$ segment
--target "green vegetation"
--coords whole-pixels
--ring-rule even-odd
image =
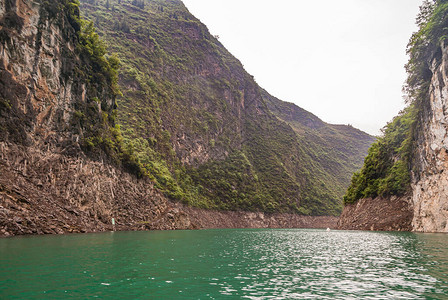
[[[417,18],[418,31],[413,34],[409,42],[407,52],[410,58],[406,66],[408,77],[404,87],[408,100],[409,106],[396,117],[384,128],[382,137],[370,148],[361,171],[353,175],[351,184],[344,198],[344,203],[353,203],[362,198],[393,195],[401,195],[407,192],[410,186],[413,157],[415,150],[416,131],[421,125],[418,120],[422,120],[422,115],[429,101],[429,91],[432,75],[431,65],[440,64],[442,52],[442,46],[446,45],[446,39],[448,35],[448,1],[443,0],[425,1]]]
[[[200,207],[233,210],[291,211],[303,214],[322,215],[336,215],[341,211],[343,193],[349,182],[349,174],[362,164],[361,158],[373,138],[348,126],[329,127],[324,123],[322,131],[312,131],[308,126],[296,131],[289,122],[273,114],[267,99],[270,95],[260,89],[251,76],[245,72],[240,62],[235,58],[208,32],[207,28],[191,15],[180,1],[153,0],[149,1],[125,0],[83,0],[82,13],[95,24],[99,34],[106,42],[109,51],[116,53],[120,63],[118,83],[121,93],[116,96],[118,105],[116,121],[121,125],[123,149],[133,155],[134,161],[141,169],[142,174],[149,177],[159,189],[172,199]],[[92,26],[83,24],[81,32],[87,37],[80,39],[84,52],[99,58],[104,57],[103,47],[98,43]],[[85,142],[88,149],[111,144],[103,136],[93,135]],[[84,124],[97,103],[93,100],[91,108],[77,108],[76,121]],[[331,150],[333,144],[350,145],[353,149],[342,145],[338,151],[338,158],[344,166],[343,170],[330,172],[339,168],[338,163],[332,165]],[[110,112],[102,110],[104,119],[110,118]],[[348,137],[356,131],[359,143],[354,142],[355,138]],[[356,156],[355,163],[349,163],[353,152]],[[101,73],[108,73],[108,69],[98,68]],[[303,112],[305,119],[313,115]],[[327,144],[321,141],[331,136]],[[99,59],[98,67],[105,61]],[[315,138],[321,142],[310,142]]]
[[[293,128],[298,137],[298,145],[302,150],[293,158],[300,161],[300,165],[303,165],[305,170],[303,174],[297,174],[297,178],[310,178],[306,185],[308,196],[304,199],[307,203],[306,207],[313,212],[320,210],[334,210],[339,204],[336,200],[344,194],[349,183],[351,175],[361,166],[368,148],[374,139],[363,132],[348,126],[326,124],[317,117],[291,103],[284,102],[264,92],[263,97],[271,111],[279,118]],[[321,187],[332,187],[323,193]]]
[[[383,131],[384,135],[377,140],[371,147],[361,170],[353,175],[351,184],[344,198],[344,203],[353,203],[362,198],[381,196],[398,195],[405,193],[410,183],[410,173],[412,153],[412,129],[415,123],[416,110],[413,104],[403,111],[388,124]]]
[[[215,161],[207,163],[197,168],[192,168],[190,171],[193,181],[199,183],[198,187],[203,195],[209,199],[213,199],[212,206],[217,208],[235,210],[233,209],[253,210],[257,208],[267,211],[273,208],[262,207],[272,202],[265,201],[261,198],[260,183],[251,163],[243,152],[239,151],[235,151],[223,161]]]
[[[1,98],[0,99],[0,112],[3,111],[7,111],[11,110],[12,106],[9,100],[8,100]]]
[[[417,23],[419,30],[413,34],[409,42],[407,52],[409,56],[409,60],[406,65],[406,69],[408,76],[404,89],[408,96],[410,102],[415,102],[420,109],[427,100],[429,86],[432,75],[431,64],[435,58],[439,63],[442,55],[441,46],[446,44],[446,40],[448,36],[448,1],[444,0],[430,1],[427,0],[422,4],[420,13],[417,18]]]
[[[77,97],[78,101],[74,104],[74,111],[71,122],[72,132],[82,137],[81,146],[86,153],[95,158],[106,158],[116,165],[121,165],[139,177],[143,176],[143,170],[140,163],[132,152],[124,146],[123,139],[119,126],[115,125],[116,111],[115,97],[121,94],[118,85],[118,78],[119,60],[116,55],[106,56],[106,46],[97,34],[93,23],[85,20],[79,15],[79,0],[65,0],[61,1],[45,1],[42,6],[37,36],[40,37],[42,28],[48,20],[60,25],[68,41],[75,41],[76,48],[74,52],[66,48],[62,49],[64,56],[63,77],[73,79],[72,93],[80,93]],[[86,86],[86,94],[82,96],[84,83]],[[35,47],[40,47],[39,41]]]

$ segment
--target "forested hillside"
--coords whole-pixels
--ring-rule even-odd
[[[133,0],[82,0],[81,13],[92,21],[111,52],[120,59],[119,84],[122,95],[118,97],[117,122],[121,127],[126,151],[136,154],[141,168],[165,194],[174,200],[206,208],[296,212],[303,214],[338,214],[341,210],[342,196],[349,182],[350,174],[359,168],[368,147],[373,140],[371,136],[349,126],[326,124],[313,115],[295,106],[276,99],[260,88],[239,62],[223,46],[178,0]]]

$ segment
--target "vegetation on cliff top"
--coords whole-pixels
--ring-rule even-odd
[[[80,16],[78,0],[42,1],[40,8],[34,47],[37,54],[42,53],[42,42],[48,34],[55,34],[50,26],[54,26],[60,29],[62,36],[60,51],[61,59],[61,74],[51,74],[52,76],[61,75],[60,80],[70,82],[71,91],[74,101],[71,105],[72,114],[70,124],[61,124],[63,118],[56,118],[54,126],[65,130],[64,134],[68,133],[79,136],[82,149],[93,158],[106,158],[111,162],[117,165],[122,165],[138,176],[142,176],[142,169],[135,156],[125,148],[119,127],[115,125],[116,109],[115,97],[120,94],[118,86],[118,76],[119,60],[115,55],[108,56],[105,45],[96,32],[92,22],[87,21]],[[25,98],[26,90],[18,84],[5,72],[0,80],[0,140],[10,140],[25,145],[29,142],[27,136],[35,116],[33,111],[24,112],[20,107],[19,103]],[[6,12],[1,20],[0,41],[9,48],[17,47],[13,40],[22,34],[21,29],[25,22],[16,12],[15,4],[8,0],[5,4]],[[60,111],[68,108],[54,107]]]
[[[349,181],[349,174],[359,167],[362,161],[357,155],[366,151],[372,139],[369,135],[359,132],[358,143],[345,132],[358,131],[346,126],[333,127],[327,136],[329,144],[323,142],[307,143],[308,138],[315,134],[314,129],[306,126],[297,131],[286,121],[272,113],[266,102],[265,92],[261,90],[250,75],[245,72],[240,62],[230,54],[186,8],[180,1],[83,0],[82,12],[88,19],[92,20],[111,51],[117,54],[121,62],[119,85],[123,95],[118,97],[117,121],[121,126],[126,149],[135,154],[144,171],[168,197],[190,204],[208,208],[274,211],[290,211],[312,215],[338,214],[341,210],[342,196]],[[332,164],[331,149],[334,144],[342,145],[336,163]],[[341,173],[330,171],[338,169],[342,160],[344,165]],[[348,164],[354,151],[357,162]]]
[[[352,203],[362,198],[403,194],[407,189],[410,183],[410,168],[412,148],[412,129],[415,123],[416,113],[415,105],[411,105],[400,113],[400,115],[394,118],[383,130],[383,136],[379,138],[370,148],[361,171],[354,174],[351,183],[344,198],[344,203]]]
[[[104,152],[112,163],[123,166],[129,171],[139,177],[143,176],[143,169],[132,151],[125,148],[119,125],[115,125],[116,111],[115,97],[121,94],[118,84],[118,71],[120,63],[117,55],[107,55],[106,45],[96,32],[93,22],[85,20],[79,15],[79,0],[65,0],[57,2],[44,2],[42,9],[47,11],[50,17],[60,11],[64,12],[68,22],[74,30],[75,52],[74,64],[66,68],[64,76],[73,76],[74,82],[87,84],[86,101],[77,101],[74,105],[74,112],[71,123],[73,132],[79,134],[82,138],[81,145],[83,150],[93,157],[103,157]],[[68,52],[65,59],[69,59],[72,55]],[[46,19],[45,14],[40,17]],[[68,23],[63,28],[67,27]]]
[[[407,50],[409,58],[406,68],[408,76],[403,89],[407,97],[408,106],[383,129],[383,136],[379,138],[377,142],[372,145],[366,158],[362,170],[353,175],[351,184],[344,198],[344,203],[353,203],[362,198],[379,196],[402,195],[409,189],[411,181],[411,173],[413,166],[413,156],[415,148],[416,133],[424,108],[428,103],[430,86],[432,75],[432,64],[439,64],[442,56],[442,50],[448,37],[448,0],[438,0],[436,1],[425,1],[420,8],[420,13],[417,18],[418,31],[413,34],[409,42]]]

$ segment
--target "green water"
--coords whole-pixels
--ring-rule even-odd
[[[78,299],[97,298],[120,299],[360,299],[448,299],[448,235],[440,234],[388,233],[375,232],[299,230],[224,230],[125,232],[75,235],[23,237],[0,239],[0,299]]]

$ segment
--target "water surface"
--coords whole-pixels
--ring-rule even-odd
[[[347,231],[257,229],[253,230],[229,230],[125,232],[74,235],[21,237],[0,239],[0,299],[75,299],[98,298],[124,299],[360,299],[448,299],[448,235]]]

